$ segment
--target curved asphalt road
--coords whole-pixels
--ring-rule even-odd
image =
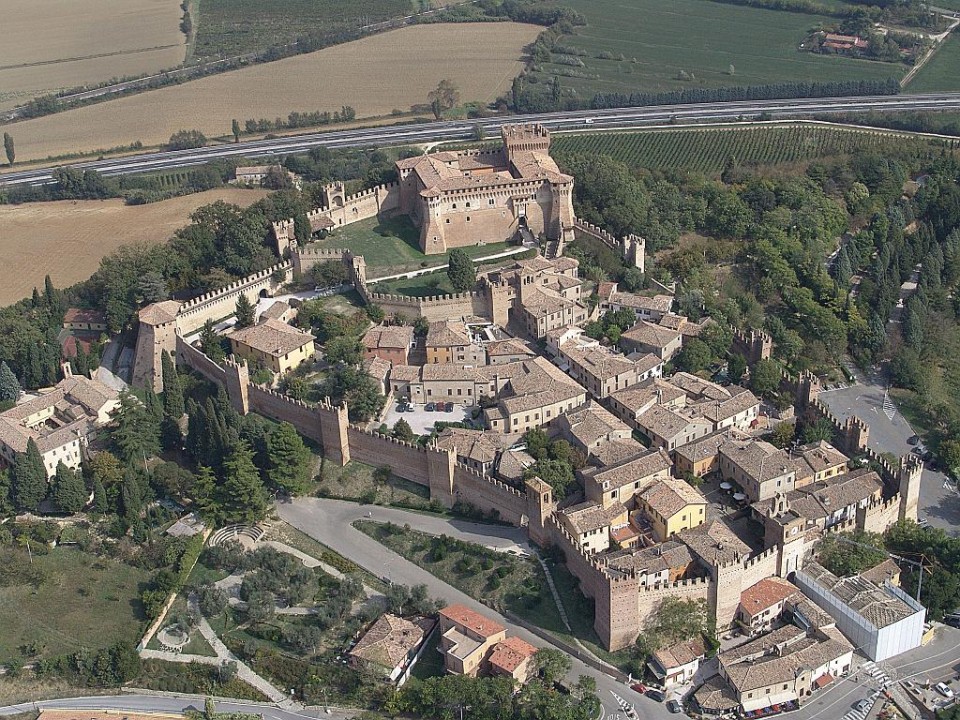
[[[960,93],[820,98],[671,105],[507,116],[466,121],[437,122],[324,132],[212,146],[191,150],[158,152],[109,160],[99,160],[76,163],[72,167],[94,169],[106,175],[117,175],[195,166],[217,158],[234,156],[261,157],[306,151],[314,147],[334,148],[384,146],[471,139],[477,125],[489,134],[505,124],[532,122],[540,123],[553,130],[625,129],[676,122],[715,121],[736,121],[742,118],[753,119],[762,112],[776,119],[809,117],[815,115],[871,111],[937,110],[960,109]],[[52,167],[9,172],[0,176],[0,185],[39,184],[50,182]]]

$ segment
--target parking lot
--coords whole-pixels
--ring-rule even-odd
[[[424,404],[414,404],[410,406],[413,410],[402,412],[398,411],[398,402],[392,398],[384,422],[391,428],[401,418],[407,421],[415,433],[419,435],[432,433],[436,421],[453,422],[462,422],[470,420],[475,407],[471,406],[467,407],[460,405],[454,404],[453,412],[435,411],[428,412]]]
[[[890,452],[899,457],[913,450],[907,439],[915,433],[905,418],[898,411],[891,420],[884,411],[884,386],[868,382],[855,384],[845,388],[821,392],[820,398],[840,420],[855,414],[869,426],[869,446],[878,452]],[[942,473],[925,466],[922,476],[919,509],[919,518],[952,534],[957,534],[960,527],[960,498],[955,485]]]

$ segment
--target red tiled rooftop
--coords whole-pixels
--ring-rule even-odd
[[[799,592],[796,586],[782,579],[772,577],[763,579],[742,592],[740,602],[742,607],[753,616],[761,611],[774,606],[778,603]]]
[[[505,631],[505,627],[481,614],[472,610],[461,604],[454,604],[439,611],[440,615],[485,637],[489,637]]]
[[[489,658],[490,665],[512,674],[525,660],[533,656],[537,651],[536,647],[517,637],[511,636],[495,645]]]

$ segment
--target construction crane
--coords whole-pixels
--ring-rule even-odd
[[[892,559],[912,565],[919,569],[916,599],[919,603],[922,586],[923,573],[925,568],[924,562],[926,559],[925,555],[919,553],[921,560],[919,561],[907,558],[896,554],[890,553],[880,548],[870,545],[852,540],[838,535],[834,538],[840,542],[856,546],[864,549],[882,552]]]

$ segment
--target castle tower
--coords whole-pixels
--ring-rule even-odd
[[[350,452],[348,436],[349,418],[346,404],[334,407],[330,405],[329,400],[317,408],[321,434],[324,458],[341,466],[346,465],[350,460]]]
[[[712,611],[716,620],[717,633],[730,627],[733,623],[740,602],[741,588],[741,575],[743,571],[743,566],[741,562],[734,562],[724,565],[718,565],[711,568],[712,576],[708,596],[709,611]]]
[[[344,182],[339,181],[327,184],[322,187],[322,201],[324,206],[328,208],[339,207],[343,207],[346,195]]]
[[[546,522],[552,515],[556,507],[551,486],[546,483],[539,478],[533,477],[525,481],[527,507],[526,513],[529,520],[528,533],[531,539],[542,548],[550,543],[549,534],[545,526]]]
[[[150,389],[157,394],[163,390],[162,381],[161,358],[164,350],[176,357],[176,319],[181,303],[174,301],[164,301],[149,305],[141,309],[138,314],[139,326],[136,346],[132,380],[133,385]]]
[[[528,124],[524,125],[504,125],[501,129],[501,135],[507,160],[512,163],[515,153],[522,152],[539,152],[548,153],[551,142],[550,133],[544,126],[537,124]]]
[[[645,239],[632,233],[623,238],[624,258],[628,263],[637,268],[642,272],[645,272]]]
[[[231,360],[224,362],[225,371],[225,387],[232,406],[241,415],[249,415],[249,387],[250,383],[248,366],[246,360]]]
[[[357,290],[362,292],[361,288],[366,286],[366,269],[365,260],[362,255],[350,255],[350,264],[354,283]]]
[[[818,397],[821,387],[819,380],[814,374],[808,371],[804,371],[800,373],[797,385],[796,403],[799,409],[805,409]]]
[[[455,502],[454,493],[454,471],[456,459],[456,455],[453,448],[441,449],[434,446],[427,449],[427,458],[428,480],[431,501],[435,499],[447,508],[451,508]]]
[[[899,520],[917,520],[920,486],[923,467],[922,461],[914,455],[906,455],[900,459],[897,476],[900,497]]]
[[[855,455],[865,451],[868,445],[869,435],[869,427],[859,418],[855,416],[849,416],[844,425],[843,438],[845,445],[844,451],[849,455]]]

